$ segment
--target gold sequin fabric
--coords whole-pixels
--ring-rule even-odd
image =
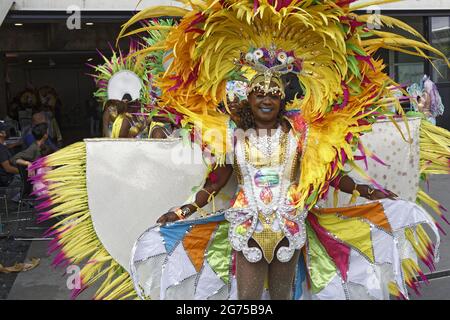
[[[264,217],[259,214],[259,220],[262,225],[263,229],[262,231],[258,232],[257,231],[253,233],[252,238],[254,239],[261,249],[264,257],[267,263],[271,263],[273,259],[276,248],[281,241],[285,236],[282,230],[277,232],[273,231],[270,224],[266,222]],[[275,217],[273,214],[272,223]]]

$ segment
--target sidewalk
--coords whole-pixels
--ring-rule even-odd
[[[8,240],[10,255],[6,262],[10,263],[26,261],[34,257],[41,258],[40,264],[35,269],[25,272],[19,273],[17,276],[9,274],[5,275],[0,274],[0,299],[12,299],[25,300],[29,299],[48,300],[66,300],[70,299],[70,291],[66,285],[67,278],[64,274],[65,270],[62,268],[55,269],[50,266],[52,258],[47,255],[47,251],[48,241],[16,241]],[[439,299],[450,300],[450,226],[446,225],[445,222],[438,221],[442,226],[449,236],[441,236],[441,259],[437,266],[437,272],[432,276],[438,276],[430,280],[430,285],[423,284],[421,290],[422,296],[418,297],[413,293],[409,294],[412,300],[422,300]],[[442,203],[446,208],[450,208],[450,176],[434,176],[430,182],[431,188],[430,193],[433,197]],[[96,289],[97,288],[93,287],[88,289],[79,296],[78,299],[85,300],[91,299]],[[28,230],[23,236],[33,237],[42,236],[42,230]],[[1,296],[1,292],[8,292],[7,296]],[[4,240],[0,239],[0,244],[8,243]],[[23,259],[12,262],[11,258]],[[427,268],[423,267],[424,272],[428,275]],[[4,250],[0,251],[3,261]],[[446,217],[450,217],[449,212]],[[8,290],[4,289],[9,286]]]

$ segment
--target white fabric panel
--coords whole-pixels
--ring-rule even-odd
[[[349,283],[347,284],[349,296],[349,300],[374,300],[374,298],[369,295],[366,288],[361,285],[354,283]]]
[[[419,170],[420,150],[419,146],[420,118],[408,118],[408,124],[413,141],[411,144],[404,141],[399,131],[390,120],[380,120],[373,124],[373,131],[362,136],[361,141],[365,147],[375,153],[375,155],[389,166],[385,166],[369,158],[367,159],[368,165],[368,175],[375,179],[380,185],[395,193],[405,200],[415,201],[419,185]],[[325,207],[333,207],[333,194],[334,188],[330,188],[327,200],[319,203]],[[349,203],[351,196],[341,192],[339,195],[339,206],[344,206]],[[363,184],[367,184],[371,183],[364,179],[358,174],[352,171],[348,174],[356,181]],[[404,121],[397,118],[397,123],[406,139],[408,139],[407,129]],[[364,160],[360,160],[355,163],[365,170]],[[359,204],[367,202],[367,199],[361,197],[356,200]],[[355,150],[355,155],[360,155],[359,150]],[[351,170],[351,166],[346,166],[346,171]]]
[[[374,252],[375,261],[377,264],[386,263],[392,263],[394,259],[399,257],[394,257],[393,252],[393,247],[395,246],[394,237],[393,235],[390,235],[385,232],[373,227],[371,231],[371,234]]]
[[[224,285],[217,293],[208,298],[208,300],[225,300],[229,299],[228,285]]]
[[[396,200],[384,199],[380,201],[384,208],[386,216],[393,230],[396,231],[404,228],[413,224],[424,223],[432,224],[430,226],[436,234],[438,234],[438,231],[434,224],[433,218],[423,209],[416,204],[415,203],[402,200]]]
[[[317,300],[344,300],[347,298],[346,297],[343,286],[342,281],[339,275],[335,275],[335,276],[324,289],[317,294],[313,295],[312,299]]]
[[[134,262],[147,258],[151,256],[160,255],[158,254],[166,253],[166,250],[163,239],[157,229],[152,229],[145,233],[140,237],[136,243],[137,244],[135,253],[134,258]]]
[[[403,281],[401,259],[406,256],[402,253],[409,251],[405,250],[407,246],[408,241],[405,239],[403,230],[394,233],[396,240],[396,246],[393,247],[394,256],[397,256],[398,258],[393,260],[393,270],[394,274],[393,276],[395,281],[402,292],[407,297],[407,290],[406,286]]]
[[[161,286],[161,292],[160,296],[162,300],[169,299],[166,295],[166,290],[170,287],[178,284],[197,273],[187,254],[182,245],[183,244],[178,244],[173,252],[169,257],[168,261],[162,273]]]
[[[191,195],[193,187],[203,185],[207,168],[203,162],[200,148],[196,145],[192,148],[183,144],[181,138],[163,140],[153,139],[144,140],[128,139],[85,139],[87,156],[86,175],[89,206],[95,230],[101,242],[112,257],[129,272],[130,254],[135,241],[146,229],[155,224],[158,217],[173,207],[183,205]],[[236,190],[236,183],[232,178],[222,192],[229,198]],[[216,209],[230,206],[228,201],[216,201]]]
[[[151,258],[143,262],[137,264],[136,270],[137,275],[139,279],[139,284],[143,287],[145,296],[151,296],[151,299],[159,299],[160,295],[160,288],[162,269],[162,265],[164,261],[168,254],[163,254]]]
[[[194,298],[196,275],[194,275],[187,279],[186,279],[180,283],[175,285],[168,288],[167,287],[165,299],[170,300],[193,300]]]
[[[219,291],[225,284],[220,278],[212,269],[209,264],[205,260],[201,273],[196,290],[195,294],[194,299],[203,300],[207,299],[214,293]]]
[[[359,296],[359,291],[353,291],[350,295],[350,299],[367,299],[370,297],[377,299],[383,299],[382,292],[382,286],[380,282],[381,278],[380,270],[375,266],[369,263],[367,260],[354,250],[351,250],[350,257],[348,275],[348,281],[358,284],[364,287],[365,289],[362,296]]]

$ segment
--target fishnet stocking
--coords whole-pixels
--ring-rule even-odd
[[[269,293],[272,300],[288,300],[292,298],[292,289],[294,277],[300,251],[296,250],[290,262],[282,263],[275,256],[270,265],[263,259],[256,263],[249,262],[244,256],[242,252],[237,252],[236,259],[236,272],[238,295],[239,300],[260,300],[264,289],[264,283],[267,275],[269,279]],[[275,253],[282,246],[288,246],[288,242],[285,237],[276,248]],[[249,247],[258,247],[258,244],[251,238],[249,242]]]

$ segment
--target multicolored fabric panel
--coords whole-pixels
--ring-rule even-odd
[[[419,258],[433,271],[434,263],[438,261],[437,251],[439,246],[439,233],[432,217],[421,208],[410,201],[385,199],[380,201],[351,207],[322,209],[315,209],[308,215],[308,244],[306,250],[312,299],[389,299],[390,294],[402,298],[408,298],[407,286],[418,293],[417,284],[419,274],[426,281],[422,272],[417,263]],[[424,230],[422,225],[428,225],[436,236],[436,242],[434,246]]]
[[[224,215],[219,213],[210,217],[188,221],[182,221],[160,227],[156,226],[148,230],[137,240],[133,252],[131,264],[131,272],[135,285],[135,289],[141,298],[162,299],[227,299],[230,295],[231,281],[232,251],[228,238],[228,222],[224,220]]]

